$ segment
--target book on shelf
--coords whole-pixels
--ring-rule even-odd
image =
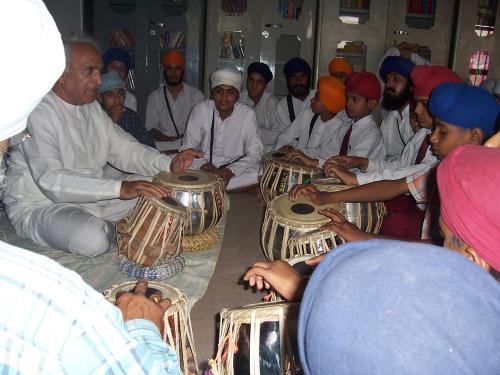
[[[160,37],[160,47],[163,48],[174,48],[181,49],[185,47],[185,33],[181,31],[167,31],[164,36],[165,37]]]
[[[134,38],[132,34],[129,30],[125,29],[112,29],[109,35],[109,41],[111,46],[124,47],[134,47]]]
[[[368,10],[370,5],[370,1],[368,0],[341,0],[340,3],[340,8],[361,9]]]
[[[436,1],[438,0],[409,0],[408,3],[407,8],[407,12],[410,13],[428,15],[434,15],[435,13]]]
[[[241,32],[224,32],[221,38],[219,58],[224,59],[244,59],[245,55],[244,38]]]
[[[235,16],[240,16],[247,11],[247,0],[223,0],[221,6],[222,9],[226,15]]]
[[[303,1],[304,0],[280,0],[279,3],[279,12],[280,14],[284,19],[295,20],[299,19],[300,16],[302,11]]]

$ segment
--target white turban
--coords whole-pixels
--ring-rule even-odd
[[[25,130],[27,117],[49,90],[64,71],[65,63],[64,50],[60,34],[52,17],[41,0],[16,0],[14,1],[0,1],[0,44],[2,48],[2,59],[0,59],[0,80],[1,84],[0,101],[2,108],[0,112],[0,140],[5,140]]]
[[[211,78],[211,87],[212,89],[222,84],[232,86],[236,88],[239,92],[241,90],[242,80],[242,76],[239,71],[235,68],[231,67],[226,67],[216,71],[212,73]]]

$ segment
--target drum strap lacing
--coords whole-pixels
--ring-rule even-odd
[[[295,119],[295,114],[293,104],[292,95],[290,94],[288,95],[287,96],[287,105],[289,114],[290,122],[292,123]]]
[[[181,136],[180,132],[179,132],[174,119],[169,101],[167,95],[167,89],[166,85],[164,85],[163,90],[165,100],[169,114],[177,136],[177,138],[180,138]]]

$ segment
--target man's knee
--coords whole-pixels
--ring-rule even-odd
[[[94,217],[91,217],[86,223],[82,225],[76,233],[72,237],[69,244],[69,249],[72,253],[91,257],[100,255],[106,252],[114,246],[115,242],[115,235],[114,226],[111,222],[104,221]]]

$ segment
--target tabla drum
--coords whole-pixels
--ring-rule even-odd
[[[317,186],[320,185],[343,185],[343,183],[339,178],[335,177],[327,177],[322,174],[321,175],[317,175],[315,176],[311,179],[311,183]]]
[[[176,256],[181,253],[181,241],[187,217],[187,209],[176,200],[170,197],[166,197],[162,199],[152,198],[143,196],[138,201],[135,207],[128,216],[121,220],[116,226],[118,247],[119,253],[129,260],[136,264],[151,267],[157,266],[160,262]]]
[[[269,202],[277,196],[287,193],[295,184],[302,184],[310,182],[313,176],[318,175],[322,173],[319,168],[312,167],[308,167],[296,162],[284,161],[285,153],[276,151],[264,154],[262,161],[263,174],[260,181],[260,188],[265,201]]]
[[[313,271],[315,267],[307,265],[305,262],[309,259],[315,257],[311,255],[301,255],[299,256],[294,256],[290,258],[286,259],[286,262],[290,264],[296,271],[304,277],[309,278]],[[270,294],[269,300],[270,302],[283,301],[283,298],[273,290],[272,290]]]
[[[187,208],[188,218],[185,230],[186,237],[183,242],[183,250],[208,248],[214,245],[218,238],[217,233],[214,227],[220,222],[224,215],[225,211],[225,192],[222,180],[213,174],[201,171],[190,171],[176,174],[163,172],[157,175],[153,181],[166,187],[171,191],[171,196],[180,202]],[[201,235],[202,237],[192,238]]]
[[[267,205],[261,232],[261,241],[264,252],[266,256],[269,260],[284,260],[290,257],[288,249],[288,240],[290,239],[317,229],[322,225],[328,223],[330,219],[325,216],[318,213],[319,209],[330,207],[340,211],[340,204],[316,205],[302,195],[294,202],[290,200],[287,195],[283,195],[276,198]]]
[[[162,335],[163,340],[176,352],[181,369],[184,374],[198,374],[195,348],[194,344],[192,328],[188,309],[186,296],[176,288],[157,282],[149,282],[146,297],[156,294],[162,298],[167,298],[171,300],[171,305],[166,311],[163,318],[164,328]],[[117,298],[117,293],[124,291],[131,292],[137,282],[133,281],[113,286],[104,292],[105,298],[114,304]]]
[[[288,242],[288,248],[290,257],[303,256],[309,256],[309,257],[323,254],[332,250],[346,241],[332,231],[324,230],[317,230],[292,238]]]
[[[218,351],[215,363],[212,362],[212,372],[221,375],[243,375],[247,374],[260,375],[302,374],[298,352],[297,335],[299,304],[295,303],[278,302],[257,304],[231,309],[223,309],[220,314],[220,321],[218,347]]]

